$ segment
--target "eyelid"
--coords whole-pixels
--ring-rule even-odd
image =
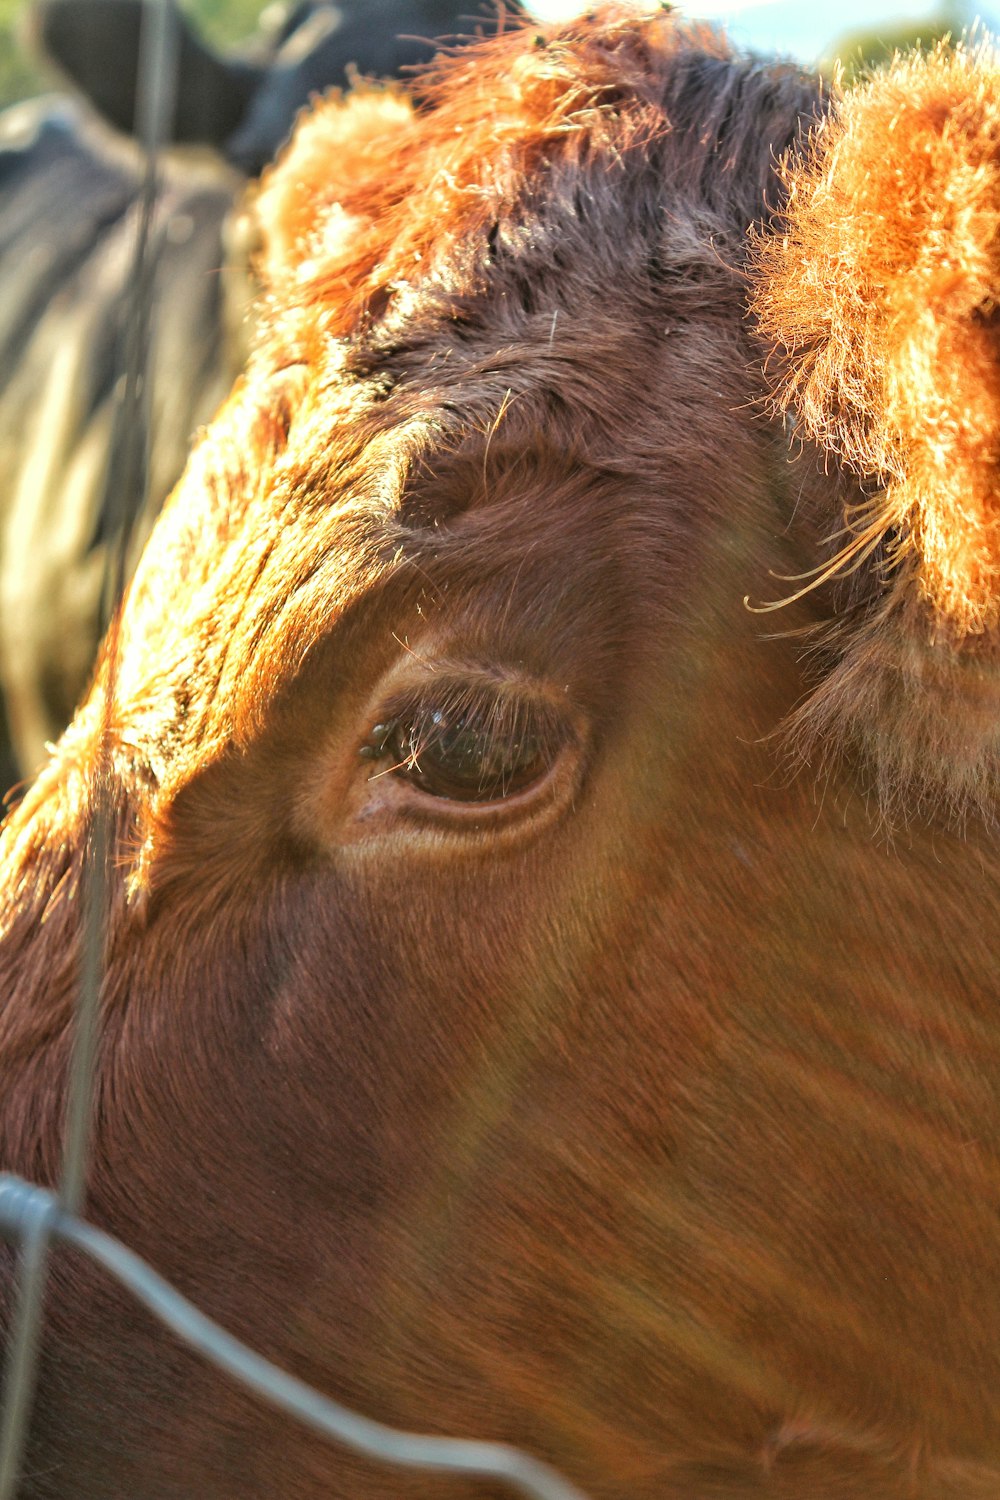
[[[522,700],[498,705],[495,696],[484,702],[463,696],[456,712],[435,696],[395,719],[381,740],[380,750],[390,763],[381,774],[394,774],[427,796],[450,802],[475,803],[484,806],[504,802],[543,783],[567,743],[567,725],[554,723],[552,711]]]
[[[407,645],[407,656],[388,669],[351,713],[356,735],[344,743],[344,724],[331,732],[330,751],[317,759],[315,774],[297,796],[296,826],[305,842],[345,851],[380,848],[386,839],[429,852],[459,840],[456,848],[482,853],[515,845],[560,817],[571,806],[590,755],[589,721],[584,709],[572,699],[568,686],[507,665],[432,656],[426,645],[418,653]],[[521,715],[533,731],[546,737],[546,764],[536,779],[495,800],[455,800],[421,788],[405,775],[394,775],[388,757],[362,753],[371,746],[374,728],[408,715],[415,718],[442,707],[450,712],[473,703],[477,717],[490,718],[500,704],[509,727]]]
[[[464,717],[482,718],[484,729],[492,719],[500,730],[512,730],[521,721],[542,736],[550,731],[553,744],[568,739],[572,733],[569,717],[544,696],[524,692],[523,685],[485,675],[478,683],[468,679],[432,679],[418,687],[411,686],[385,701],[361,749],[363,758],[373,758],[371,752],[382,753],[381,747],[401,724],[438,719],[445,723]]]
[[[549,700],[539,694],[532,683],[517,675],[497,670],[477,669],[465,670],[449,663],[446,669],[435,669],[429,665],[426,674],[415,680],[411,678],[382,700],[382,716],[386,719],[401,712],[425,704],[432,698],[447,703],[450,712],[458,711],[468,703],[499,701],[509,696],[520,702],[536,701],[543,703]]]
[[[568,691],[502,668],[455,670],[450,662],[449,669],[417,678],[409,671],[396,690],[383,696],[360,753],[367,763],[364,783],[386,815],[416,823],[494,826],[528,820],[557,796],[557,788],[577,779],[583,746],[581,717],[568,700]],[[471,735],[471,753],[452,742]]]

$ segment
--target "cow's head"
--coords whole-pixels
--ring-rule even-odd
[[[244,380],[198,448],[140,568],[91,697],[7,831],[1,1052],[6,1163],[44,1178],[55,1171],[86,819],[103,776],[120,828],[105,993],[91,1209],[228,1325],[311,1380],[392,1422],[518,1440],[604,1497],[987,1496],[998,1479],[1000,1113],[994,928],[1000,876],[992,826],[997,694],[993,456],[996,76],[983,59],[933,60],[828,110],[816,84],[789,69],[736,59],[712,34],[613,10],[557,30],[523,30],[444,66],[414,106],[390,90],[329,101],[305,122],[256,204],[268,238],[260,342]],[[69,1259],[57,1262],[32,1462],[34,1495],[399,1496],[411,1485],[312,1444],[179,1353],[106,1286]],[[794,766],[782,749],[790,720],[825,766]],[[911,818],[891,843],[874,835],[894,796]]]

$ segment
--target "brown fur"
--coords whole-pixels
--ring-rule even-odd
[[[269,297],[250,369],[200,446],[146,553],[122,614],[113,695],[109,661],[48,769],[9,821],[0,899],[0,1131],[4,1165],[51,1180],[56,1168],[85,830],[100,766],[119,821],[88,1209],[239,1335],[320,1387],[402,1426],[514,1440],[560,1467],[598,1500],[976,1500],[1000,1483],[1000,1054],[994,939],[1000,863],[991,831],[972,823],[963,840],[927,805],[892,851],[873,841],[856,762],[833,766],[823,801],[811,776],[781,782],[770,737],[807,690],[799,651],[838,606],[863,615],[882,582],[811,591],[787,606],[780,638],[742,600],[813,566],[852,486],[761,415],[764,378],[744,309],[748,226],[770,224],[783,192],[772,164],[824,107],[818,84],[787,69],[735,58],[712,34],[614,8],[561,29],[520,31],[444,68],[410,106],[392,92],[324,102],[260,192]],[[484,1487],[380,1470],[307,1437],[188,1356],[78,1258],[56,1256],[26,1492],[35,1500],[250,1500],[485,1495]],[[481,739],[516,766],[543,761],[526,788],[487,804],[434,790],[434,712],[476,741],[462,717],[483,703]],[[951,699],[973,721],[974,693]]]

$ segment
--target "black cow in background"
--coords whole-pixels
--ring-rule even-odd
[[[37,99],[0,114],[0,684],[7,727],[0,725],[0,775],[5,786],[34,773],[83,694],[103,625],[101,596],[105,557],[119,514],[111,461],[112,419],[120,395],[127,298],[143,167],[133,141],[142,0],[45,0],[29,18],[34,40],[83,96]],[[162,157],[151,239],[154,276],[147,335],[143,417],[148,481],[131,548],[133,561],[181,470],[195,430],[211,417],[242,365],[247,349],[253,230],[241,207],[244,183],[275,155],[311,94],[348,83],[351,72],[390,77],[430,57],[437,43],[499,24],[470,17],[470,0],[343,0],[335,5],[308,2],[286,12],[266,12],[259,36],[238,54],[224,58],[207,47],[180,15],[177,90],[171,148]],[[507,0],[506,18],[519,10]]]

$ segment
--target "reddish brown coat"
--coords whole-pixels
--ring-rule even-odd
[[[859,490],[764,416],[762,358],[745,315],[747,232],[782,196],[772,163],[820,108],[815,84],[786,69],[736,60],[710,35],[614,11],[555,32],[519,34],[451,67],[415,115],[395,94],[322,105],[262,191],[272,300],[248,375],[200,446],[144,560],[121,620],[109,774],[120,817],[120,854],[109,950],[90,1211],[255,1347],[374,1416],[407,1426],[519,1441],[603,1500],[964,1500],[995,1495],[1000,1475],[1000,1053],[995,946],[1000,860],[986,821],[955,829],[941,800],[886,837],[861,747],[847,739],[822,777],[784,761],[780,728],[830,666],[814,631],[878,595],[879,577],[811,590],[773,617],[746,609],[833,553],[826,539]],[[186,1356],[97,1274],[67,1254],[56,1262],[27,1494],[39,1496],[310,1500],[469,1494],[474,1488],[380,1471],[304,1437]],[[6,833],[0,1048],[4,1164],[49,1180],[56,1168],[85,818],[94,793],[108,669]],[[468,797],[468,764],[498,759],[508,783],[488,798]],[[958,709],[996,714],[992,675]]]

